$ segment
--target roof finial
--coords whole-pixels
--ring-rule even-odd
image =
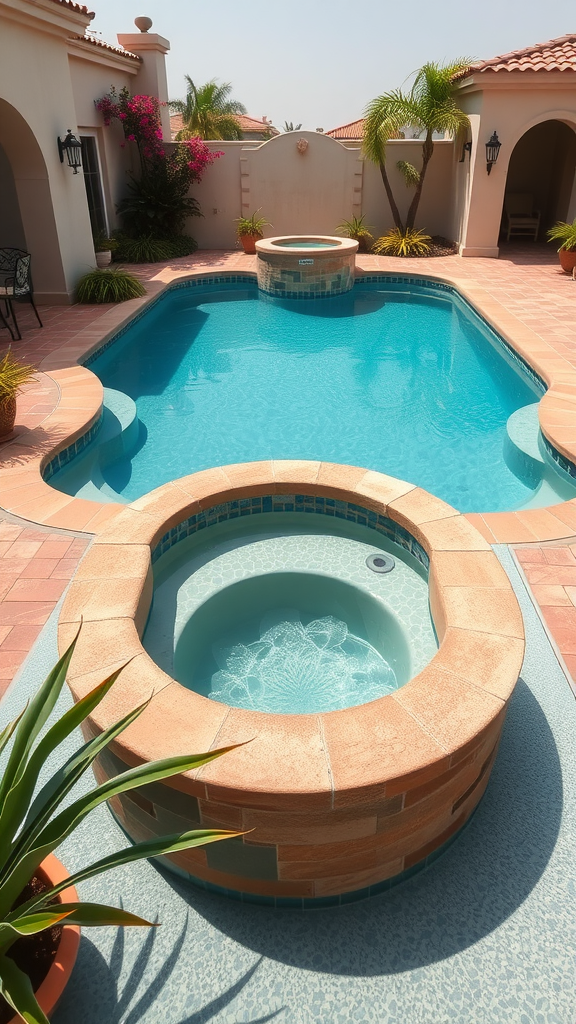
[[[153,22],[149,17],[142,16],[135,18],[134,23],[139,30],[143,33],[147,33],[152,26]]]

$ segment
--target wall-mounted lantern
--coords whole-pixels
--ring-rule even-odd
[[[464,143],[462,151],[462,155],[459,162],[461,163],[464,162],[466,153],[471,154],[472,144],[471,140]]]
[[[498,138],[496,131],[495,130],[486,145],[487,174],[490,175],[493,164],[497,162],[501,145],[501,143]]]
[[[61,163],[63,163],[65,153],[69,165],[73,170],[76,175],[82,164],[82,148],[81,143],[72,133],[70,128],[66,136],[62,141],[58,136],[58,149]]]

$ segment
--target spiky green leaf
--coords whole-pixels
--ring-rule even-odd
[[[7,765],[0,783],[0,813],[3,807],[8,792],[19,779],[25,768],[29,753],[36,738],[47,721],[60,695],[79,634],[79,629],[74,639],[23,712],[15,732],[14,741]]]
[[[40,741],[30,756],[23,774],[7,795],[0,816],[0,863],[5,860],[14,836],[25,818],[24,827],[28,825],[46,805],[58,787],[59,773],[50,780],[30,807],[30,803],[41,771],[50,754],[75,730],[103,699],[125,666],[124,665],[91,691],[60,718]]]
[[[140,860],[163,856],[214,842],[237,837],[246,833],[240,832],[213,830],[194,830],[183,833],[171,835],[139,843],[116,852],[75,873],[39,896],[35,897],[19,908],[21,913],[30,911],[51,900],[69,886],[74,886],[88,879],[111,869]]]
[[[9,1005],[20,1015],[27,1024],[50,1024],[35,998],[32,985],[27,975],[19,969],[12,959],[6,956],[0,956],[0,992]]]

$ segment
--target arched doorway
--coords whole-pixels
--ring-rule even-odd
[[[558,220],[566,220],[568,216],[575,182],[576,160],[576,134],[572,127],[559,120],[548,120],[531,127],[517,142],[509,161],[504,201],[502,224],[505,239],[508,232],[507,206],[518,214],[530,214],[530,210],[520,210],[518,203],[520,197],[531,198],[533,212],[539,212],[540,219],[536,239],[526,227],[524,234],[519,230],[514,232],[511,241],[517,242],[523,237],[529,241],[546,241],[546,231]]]
[[[0,247],[23,247],[32,254],[32,266],[36,296],[41,301],[50,301],[50,296],[66,294],[66,284],[48,174],[42,151],[29,125],[16,108],[0,98]]]

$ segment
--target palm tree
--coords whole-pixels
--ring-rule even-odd
[[[184,126],[177,136],[177,141],[198,136],[205,140],[242,140],[242,131],[236,115],[246,113],[246,108],[239,102],[229,98],[232,88],[230,83],[218,84],[216,80],[212,80],[197,88],[189,75],[185,75],[187,86],[186,100],[174,100],[169,103],[171,109],[182,114]]]
[[[469,126],[469,117],[457,106],[454,96],[455,86],[454,77],[470,66],[471,60],[463,58],[445,65],[432,62],[425,64],[416,74],[413,86],[407,94],[398,89],[384,94],[371,101],[366,108],[363,135],[363,145],[366,156],[379,166],[396,228],[402,233],[413,229],[428,165],[434,150],[433,133],[444,132],[455,135]],[[407,125],[413,126],[425,134],[422,145],[422,165],[420,171],[407,161],[400,161],[397,165],[408,186],[415,186],[415,192],[404,225],[392,192],[386,168],[386,144],[392,138],[402,137],[399,132]]]

